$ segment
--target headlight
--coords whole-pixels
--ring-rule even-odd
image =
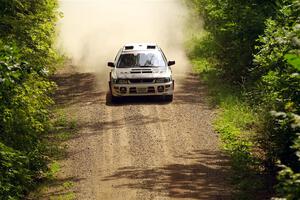
[[[116,83],[119,84],[128,84],[128,80],[126,79],[117,79]]]
[[[169,78],[158,78],[154,81],[157,83],[166,83],[171,81],[171,79]]]

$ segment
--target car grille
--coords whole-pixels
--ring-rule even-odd
[[[132,83],[154,83],[155,79],[129,79],[129,82]]]
[[[132,87],[130,88],[129,89],[129,93],[132,94],[144,94],[151,93],[155,93],[155,88],[153,87],[148,87],[142,88]]]
[[[143,73],[141,74],[148,73],[153,73],[151,69],[132,69],[130,73],[133,74],[140,74]]]

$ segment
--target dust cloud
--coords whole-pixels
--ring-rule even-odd
[[[183,48],[185,23],[188,18],[188,13],[187,9],[181,2],[181,0],[60,0],[60,10],[64,16],[59,23],[59,48],[72,60],[72,64],[78,67],[80,72],[91,72],[102,73],[107,72],[108,68],[105,63],[113,60],[118,51],[125,43],[138,42],[155,42],[163,49],[166,55],[169,60],[176,60],[176,65],[174,68],[175,73],[181,73],[185,71],[188,64]]]

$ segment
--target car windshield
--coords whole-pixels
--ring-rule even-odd
[[[124,68],[143,67],[165,67],[166,65],[166,63],[161,53],[157,51],[150,51],[152,52],[147,52],[129,53],[121,54],[117,65],[118,68]]]

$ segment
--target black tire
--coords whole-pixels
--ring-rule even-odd
[[[120,101],[120,97],[113,96],[111,93],[111,103],[119,103]]]
[[[164,97],[165,101],[170,102],[174,101],[173,100],[173,95],[168,95]]]

